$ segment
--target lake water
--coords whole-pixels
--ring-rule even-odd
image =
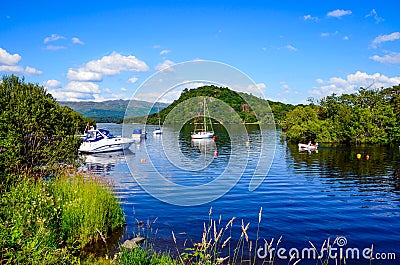
[[[221,125],[215,127],[217,141],[204,143],[192,143],[190,139],[191,127],[184,127],[181,131],[174,128],[165,128],[162,137],[153,135],[154,126],[147,126],[148,138],[134,143],[124,156],[123,152],[88,155],[86,168],[112,181],[126,215],[127,225],[121,240],[130,238],[140,230],[142,234],[151,231],[155,248],[183,249],[185,239],[190,238],[196,242],[201,240],[204,222],[208,221],[210,208],[212,207],[212,217],[225,225],[232,217],[236,217],[233,228],[236,239],[240,236],[241,219],[246,224],[250,222],[249,234],[250,240],[255,240],[260,209],[262,206],[262,220],[260,224],[259,237],[261,241],[282,238],[279,246],[288,250],[310,248],[309,240],[319,249],[325,240],[340,237],[342,249],[355,248],[360,249],[360,260],[352,259],[346,264],[370,264],[362,255],[362,251],[373,244],[374,254],[381,253],[381,257],[395,252],[396,260],[374,260],[371,264],[400,264],[400,150],[398,146],[385,147],[373,146],[353,147],[322,145],[317,152],[299,152],[297,145],[288,144],[280,131],[267,129],[260,131],[257,126],[248,126],[249,135],[244,138],[237,134],[228,135]],[[270,148],[270,152],[261,155],[267,157],[274,153],[270,169],[259,187],[253,191],[248,190],[258,161],[265,162],[260,154],[261,148]],[[160,172],[167,181],[186,187],[190,190],[194,187],[207,187],[193,193],[176,193],[152,176]],[[225,181],[214,185],[220,174],[233,175],[240,173],[240,178],[232,188],[224,191]],[[108,129],[117,136],[123,134],[122,125],[112,124],[98,124],[99,128]],[[178,206],[155,198],[144,190],[152,183],[150,193],[158,195],[164,201],[172,201],[196,206]],[[125,125],[124,135],[136,128],[143,128],[143,125]],[[202,204],[208,198],[213,199],[215,189],[224,195],[210,202]],[[298,264],[316,264],[316,261],[305,259]],[[138,227],[138,222],[149,223],[150,228]],[[172,241],[171,230],[177,236],[177,245]],[[275,264],[288,264],[288,260],[277,260]],[[262,145],[259,139],[264,137],[269,142]],[[233,126],[230,131],[240,131]]]

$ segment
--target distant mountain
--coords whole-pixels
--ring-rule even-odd
[[[126,109],[130,102],[130,107],[127,113],[127,117],[134,117],[147,115],[150,110],[150,113],[156,113],[158,109],[163,109],[169,105],[165,103],[156,103],[154,104],[149,102],[136,100],[110,100],[106,101],[99,102],[89,101],[59,101],[60,106],[66,106],[80,113],[85,117],[93,118],[97,122],[116,122],[121,120],[124,118]]]
[[[163,123],[180,123],[193,122],[190,117],[199,117],[203,115],[203,111],[202,107],[203,101],[200,97],[207,97],[207,107],[210,115],[222,123],[264,123],[262,124],[274,123],[279,124],[288,111],[292,110],[295,106],[287,104],[265,100],[249,94],[234,91],[224,87],[212,86],[205,86],[193,89],[184,89],[180,97],[167,107],[159,112],[151,115],[125,119],[124,123],[140,123],[157,124],[159,120]]]

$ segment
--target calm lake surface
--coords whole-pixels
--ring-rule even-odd
[[[316,153],[300,152],[296,145],[288,144],[279,130],[265,130],[261,132],[257,126],[248,126],[249,140],[238,135],[230,138],[222,127],[215,127],[217,142],[200,146],[192,143],[190,139],[191,127],[184,127],[180,132],[172,128],[164,128],[163,139],[152,134],[153,126],[147,126],[148,135],[147,139],[133,144],[124,157],[123,152],[88,155],[85,168],[91,170],[96,174],[106,176],[115,186],[115,190],[122,203],[127,222],[121,241],[130,238],[137,232],[148,233],[149,229],[138,227],[138,222],[150,223],[156,248],[176,248],[171,235],[172,230],[176,235],[178,248],[183,249],[185,239],[190,238],[196,242],[200,241],[203,230],[203,222],[207,222],[210,209],[212,206],[212,218],[217,219],[222,216],[221,224],[225,225],[232,217],[236,217],[233,229],[237,231],[236,240],[240,235],[241,218],[250,223],[249,234],[251,240],[255,240],[260,207],[262,207],[262,218],[259,235],[261,241],[282,238],[279,247],[300,249],[310,247],[309,240],[319,249],[325,240],[329,238],[333,241],[337,237],[344,237],[348,241],[342,248],[360,248],[360,254],[364,248],[369,248],[373,243],[374,253],[396,253],[396,260],[374,260],[372,264],[400,264],[400,151],[398,146],[385,147],[373,146],[353,147],[322,145]],[[132,175],[137,173],[136,178],[148,179],[158,171],[172,182],[189,187],[206,184],[217,178],[226,168],[233,152],[238,155],[245,150],[243,157],[247,159],[244,170],[242,163],[231,165],[233,171],[242,169],[243,175],[234,187],[221,197],[211,202],[195,206],[176,206],[159,200],[145,192]],[[268,139],[275,139],[276,145],[271,167],[264,181],[255,191],[249,191],[249,185],[260,155],[260,134],[268,134]],[[168,161],[181,158],[182,154],[188,160],[204,161],[204,169],[199,171],[186,171]],[[112,124],[98,124],[99,128],[109,129],[115,135],[122,135],[122,125]],[[170,150],[168,136],[172,139],[174,134],[179,144],[174,152]],[[154,190],[165,195],[170,192],[159,183],[154,183]],[[359,260],[351,260],[346,264],[371,264],[361,256]],[[125,134],[135,128],[144,128],[144,125],[125,125]],[[298,264],[317,264],[312,260],[303,260]],[[287,259],[274,264],[289,264]],[[198,196],[207,196],[206,190]],[[163,155],[164,149],[168,152],[167,157]],[[218,151],[218,156],[214,157],[214,151]],[[273,151],[273,143],[268,143]],[[186,194],[178,194],[184,199]],[[357,154],[361,154],[361,158],[357,159]]]

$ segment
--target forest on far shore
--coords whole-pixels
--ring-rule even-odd
[[[339,96],[334,94],[323,98],[317,102],[317,104],[312,103],[306,106],[298,106],[286,114],[286,118],[282,121],[281,126],[287,130],[287,139],[293,142],[306,142],[310,141],[328,143],[361,144],[381,144],[396,143],[400,142],[400,85],[389,88],[372,89],[364,88],[360,88],[357,92],[350,94],[343,94]]]

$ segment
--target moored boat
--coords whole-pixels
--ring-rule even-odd
[[[203,108],[203,119],[202,123],[198,123],[195,119],[195,127],[194,131],[191,136],[192,139],[206,139],[213,138],[214,134],[214,131],[213,131],[211,119],[208,120],[210,120],[209,123],[211,130],[208,129],[206,118],[206,100],[204,97]]]
[[[119,136],[115,136],[110,133],[110,131],[103,129],[91,129],[87,131],[86,136],[83,141],[78,150],[83,153],[96,153],[116,151],[120,151],[128,148],[134,141],[134,139]]]
[[[313,150],[317,150],[318,148],[318,143],[314,144],[316,145],[311,144],[311,142],[307,144],[299,143],[298,142],[298,146],[299,150],[308,150],[312,151]]]

